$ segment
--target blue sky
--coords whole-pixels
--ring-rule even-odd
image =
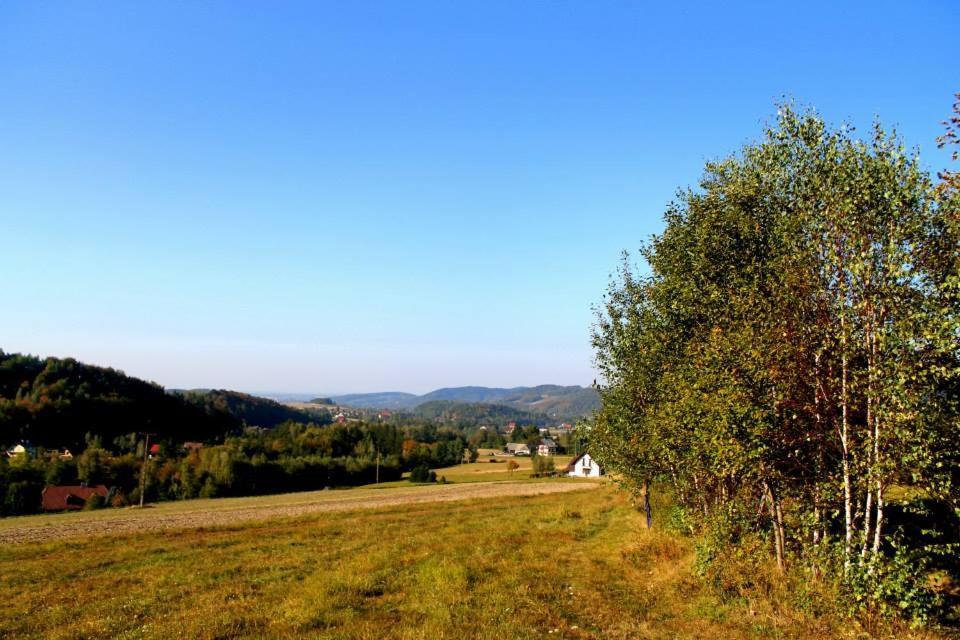
[[[0,7],[0,267],[4,282],[0,316],[0,347],[6,351],[76,357],[175,387],[222,387],[256,391],[415,391],[458,385],[589,384],[594,377],[588,340],[592,304],[599,301],[619,255],[661,228],[661,213],[677,188],[695,184],[704,163],[756,138],[784,94],[815,107],[829,119],[867,127],[875,114],[899,129],[932,169],[948,162],[933,143],[960,83],[955,50],[960,4],[953,2],[771,2],[694,4],[627,2],[309,2],[3,3]]]

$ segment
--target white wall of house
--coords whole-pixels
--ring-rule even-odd
[[[598,464],[593,460],[591,456],[587,453],[577,460],[568,474],[569,477],[601,477],[601,470]]]

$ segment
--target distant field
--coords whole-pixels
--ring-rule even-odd
[[[456,483],[475,482],[510,481],[514,482],[531,479],[532,465],[530,457],[526,456],[515,457],[503,454],[494,456],[491,450],[482,450],[477,462],[461,464],[435,470],[438,478],[444,477],[447,481]],[[558,473],[562,474],[563,470],[572,458],[572,456],[554,456],[555,466]],[[516,463],[520,466],[512,472],[508,470],[510,460]],[[392,486],[401,486],[409,483],[402,481],[388,484]]]
[[[134,508],[38,515],[0,519],[0,544],[35,542],[122,533],[131,533],[229,525],[325,512],[375,509],[394,506],[484,498],[508,498],[595,488],[597,484],[576,480],[562,482],[474,484],[416,486],[404,481],[401,487],[385,490],[386,486],[346,490],[305,492],[255,497],[196,500],[160,503],[142,510]]]

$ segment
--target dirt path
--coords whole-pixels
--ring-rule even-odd
[[[35,543],[74,538],[231,525],[326,512],[360,510],[438,502],[491,498],[540,495],[592,489],[600,485],[592,482],[558,483],[526,483],[494,482],[490,483],[472,483],[388,489],[366,489],[314,492],[265,497],[194,501],[196,508],[189,508],[190,503],[165,503],[155,508],[143,510],[130,509],[114,511],[84,512],[24,518],[22,525],[15,519],[8,520],[0,530],[0,544]]]

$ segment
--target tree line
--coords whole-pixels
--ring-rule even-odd
[[[403,472],[421,467],[436,468],[457,464],[474,449],[461,432],[429,426],[400,428],[395,425],[371,423],[321,424],[288,422],[271,429],[251,427],[221,443],[185,448],[180,440],[164,439],[157,444],[158,450],[144,455],[145,440],[134,432],[105,445],[99,436],[88,435],[84,450],[72,459],[62,459],[56,451],[39,450],[0,460],[0,516],[38,512],[44,486],[84,484],[109,486],[108,506],[121,506],[138,503],[142,492],[146,502],[212,497],[254,495],[358,485],[398,480]]]
[[[876,124],[864,139],[848,126],[830,127],[817,114],[784,105],[759,142],[730,157],[707,164],[698,189],[681,191],[665,213],[665,229],[639,251],[649,270],[640,270],[626,255],[598,311],[592,335],[603,404],[589,428],[590,451],[628,487],[648,499],[651,482],[669,487],[679,507],[675,519],[701,539],[701,559],[708,565],[731,550],[769,556],[781,573],[836,577],[851,606],[907,613],[920,621],[943,604],[944,594],[928,587],[931,570],[955,571],[960,527],[960,201],[956,173],[946,172],[935,180],[895,134]],[[941,144],[957,143],[951,128]]]

